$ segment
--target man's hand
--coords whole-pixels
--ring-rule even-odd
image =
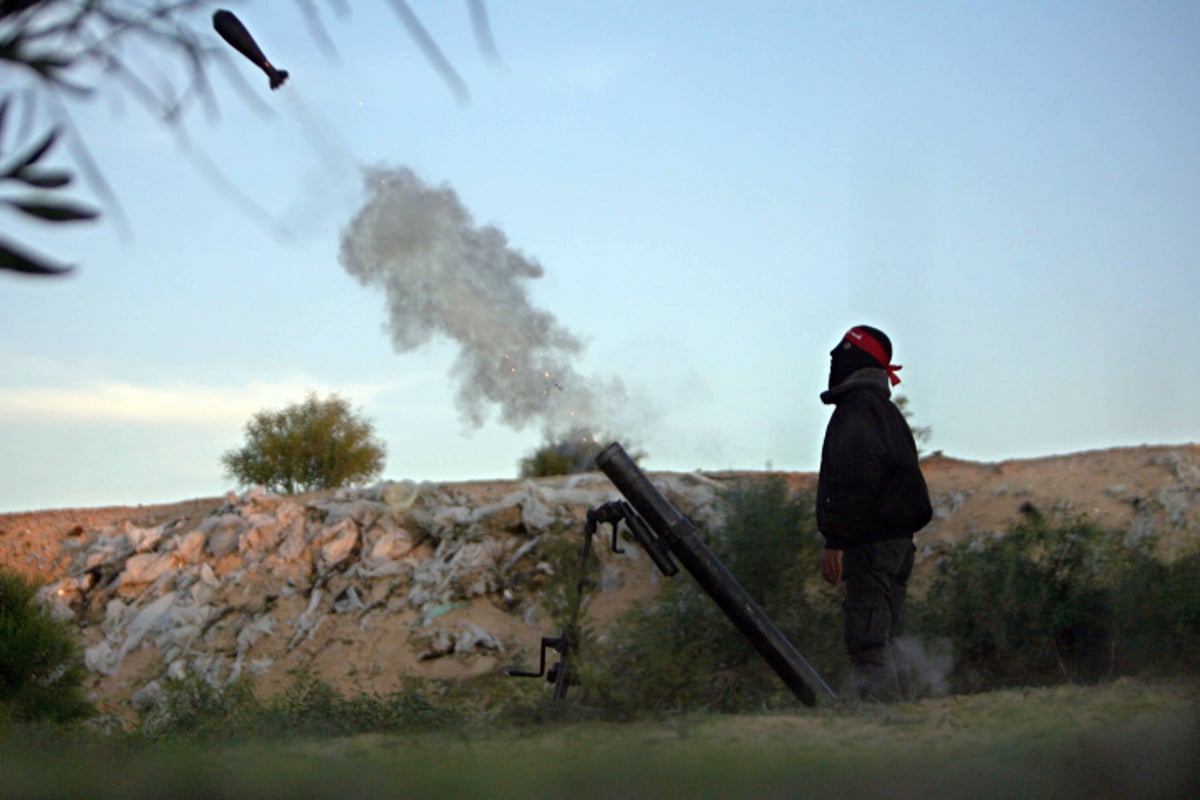
[[[843,559],[843,551],[836,549],[825,549],[821,561],[821,573],[825,580],[832,586],[836,587],[840,584],[842,579]]]

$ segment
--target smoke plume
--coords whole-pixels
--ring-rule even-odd
[[[936,698],[950,694],[950,675],[953,669],[953,659],[952,644],[948,639],[940,638],[929,640],[914,636],[902,636],[896,640],[896,645],[899,649],[903,665],[907,670],[910,684],[917,697],[931,696]]]
[[[599,424],[601,394],[621,391],[619,385],[602,386],[579,375],[571,364],[584,351],[582,342],[547,312],[531,305],[527,292],[528,284],[544,274],[541,265],[511,247],[505,234],[494,226],[477,226],[451,187],[429,187],[408,168],[370,168],[365,172],[367,200],[342,233],[339,262],[361,283],[385,292],[388,315],[386,326],[396,352],[408,352],[440,336],[457,343],[458,354],[450,372],[457,383],[456,406],[465,424],[481,427],[494,407],[502,423],[516,430],[537,423],[547,434]]]

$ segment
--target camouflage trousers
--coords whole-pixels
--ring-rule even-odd
[[[903,634],[907,586],[912,571],[915,548],[910,537],[882,541],[845,549],[843,556],[843,577],[847,591],[843,604],[846,646],[853,668],[853,688],[857,699],[887,702],[908,698],[910,694],[909,670],[896,640]]]

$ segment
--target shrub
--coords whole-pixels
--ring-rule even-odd
[[[429,700],[421,683],[416,680],[405,681],[400,688],[387,694],[360,694],[348,697],[343,695],[308,669],[295,671],[290,687],[268,705],[267,713],[275,728],[305,735],[345,736],[366,733],[397,733],[429,730],[449,725],[459,719],[456,713]]]
[[[595,457],[610,441],[614,441],[613,437],[596,435],[583,428],[575,428],[558,437],[548,436],[542,445],[531,454],[520,460],[519,475],[522,479],[582,473],[595,470]],[[628,454],[637,462],[646,457],[645,453],[635,449]]]
[[[19,574],[0,569],[0,716],[22,721],[69,722],[89,716],[94,712],[85,695],[83,685],[86,674],[79,647],[69,626],[53,618],[48,609],[36,601],[36,587]]]
[[[261,411],[246,426],[246,441],[242,448],[228,451],[221,457],[227,475],[242,485],[261,485],[275,491],[291,495],[297,492],[336,488],[373,479],[382,472],[386,454],[386,446],[375,437],[372,423],[353,413],[347,401],[335,394],[325,400],[311,393],[303,403],[291,405],[279,411]]]
[[[1169,562],[1145,558],[1123,570],[1114,601],[1114,627],[1113,656],[1116,669],[1123,674],[1200,674],[1200,547]]]
[[[932,437],[933,431],[932,426],[917,426],[911,424],[914,414],[910,407],[909,397],[900,393],[893,398],[895,404],[909,423],[911,432],[918,447],[918,454],[924,455],[924,449]]]
[[[585,683],[591,701],[616,715],[700,710],[733,711],[794,703],[794,697],[753,647],[690,575],[683,571],[665,584],[655,605],[636,609],[624,615],[594,655],[586,654]],[[706,543],[788,639],[827,681],[834,672],[845,668],[837,595],[814,584],[823,542],[816,529],[810,494],[792,494],[781,477],[770,477],[764,480],[748,481],[721,495],[724,525],[706,534]]]
[[[141,721],[141,734],[149,738],[177,739],[236,738],[262,732],[263,706],[254,694],[253,685],[249,680],[242,679],[223,687],[217,687],[196,675],[181,679],[171,679],[166,683],[164,701],[144,714]]]
[[[994,686],[1044,684],[1068,675],[1070,670],[1060,640],[1065,644],[1071,629],[1078,640],[1105,636],[1101,598],[1086,590],[1089,546],[1100,535],[1096,528],[1082,524],[1069,529],[1048,527],[1041,518],[1024,521],[1002,537],[976,541],[952,550],[941,563],[926,600],[931,633],[950,637],[954,648],[954,684],[957,689],[976,690]]]
[[[1200,667],[1200,553],[1192,553],[1168,563],[1155,558],[1151,543],[1132,544],[1121,530],[1110,530],[1083,519],[1052,522],[1039,515],[1014,525],[1005,536],[970,541],[956,546],[944,558],[919,613],[925,633],[947,637],[952,641],[954,662],[952,682],[957,691],[979,691],[1008,686],[1042,685],[1066,681],[1093,681],[1125,674],[1176,672]]]
[[[399,689],[386,695],[368,694],[346,696],[318,677],[310,668],[292,672],[292,680],[282,692],[265,701],[256,698],[252,681],[244,679],[216,688],[204,679],[195,676],[168,682],[165,701],[142,717],[140,732],[149,739],[170,740],[225,740],[243,738],[282,738],[298,736],[349,736],[367,733],[389,733],[423,731],[446,726],[458,720],[456,712],[430,701],[423,687],[415,681],[404,682]]]

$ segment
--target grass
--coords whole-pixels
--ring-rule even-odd
[[[11,730],[0,745],[0,795],[27,798],[88,797],[322,798],[327,797],[647,798],[922,797],[1188,797],[1200,790],[1200,680],[1148,681],[1122,679],[1110,684],[1002,691],[887,706],[832,705],[767,714],[697,715],[634,723],[564,722],[489,729],[478,726],[423,734],[376,734],[339,738],[257,739],[230,745],[141,745],[124,740],[50,738]]]

